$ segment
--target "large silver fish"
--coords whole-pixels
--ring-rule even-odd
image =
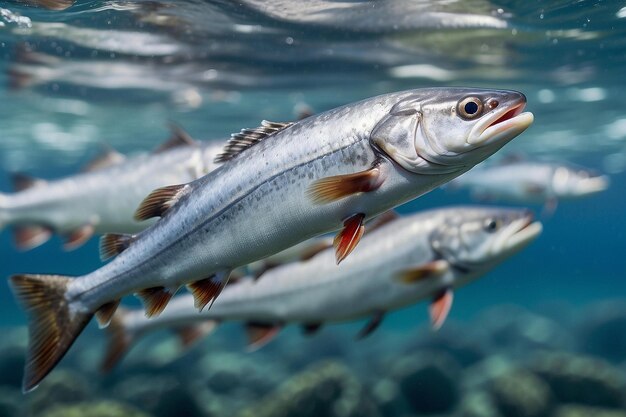
[[[132,216],[140,202],[155,188],[170,184],[192,181],[215,169],[218,164],[214,162],[223,144],[195,142],[187,134],[175,126],[172,137],[153,153],[127,158],[113,151],[108,151],[90,164],[84,172],[60,180],[48,181],[17,175],[14,180],[17,192],[13,194],[0,194],[0,227],[12,225],[15,232],[15,242],[18,248],[25,250],[33,248],[45,242],[56,232],[66,238],[65,249],[75,249],[95,234],[110,233],[134,233],[146,228],[150,223],[136,221]]]
[[[461,174],[489,156],[527,128],[533,121],[532,113],[522,113],[526,103],[525,95],[514,91],[461,88],[435,88],[412,90],[382,95],[325,112],[295,123],[265,123],[258,129],[246,129],[231,139],[218,161],[229,161],[195,182],[161,188],[149,195],[136,212],[140,220],[162,215],[161,220],[139,235],[107,235],[102,238],[101,252],[104,257],[119,253],[114,260],[95,271],[75,279],[56,275],[17,275],[10,278],[14,292],[30,316],[30,346],[27,356],[24,390],[31,390],[56,365],[95,313],[102,325],[107,325],[122,296],[135,293],[143,300],[148,316],[159,314],[177,289],[185,283],[195,296],[195,306],[201,309],[215,299],[225,284],[232,269],[271,255],[312,237],[341,228],[335,240],[337,262],[343,260],[357,244],[364,230],[364,221],[427,192]]]
[[[583,198],[606,190],[610,184],[607,176],[596,173],[589,169],[565,163],[528,161],[517,158],[516,159],[487,167],[477,167],[451,182],[447,188],[451,189],[460,188],[468,188],[471,192],[473,197],[480,200],[494,200],[528,204],[533,203],[544,204],[546,211],[551,212],[555,209],[558,201]]]
[[[159,317],[147,319],[141,310],[118,310],[107,330],[111,337],[103,367],[109,370],[139,337],[156,330],[170,329],[178,332],[186,344],[214,329],[217,322],[239,320],[246,322],[250,347],[255,348],[270,340],[282,326],[293,323],[300,324],[309,332],[317,330],[324,323],[345,321],[372,317],[358,336],[365,336],[376,329],[385,313],[414,303],[423,299],[431,299],[430,315],[433,327],[437,328],[442,325],[451,306],[453,290],[483,275],[525,246],[538,236],[542,228],[540,222],[532,222],[532,215],[525,210],[478,207],[453,207],[424,212],[397,219],[367,234],[352,255],[338,267],[334,265],[332,248],[321,252],[308,261],[281,266],[268,271],[258,279],[243,279],[227,286],[211,309],[198,314],[190,295],[175,297]]]

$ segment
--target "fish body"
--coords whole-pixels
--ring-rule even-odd
[[[148,332],[161,329],[188,328],[206,321],[242,321],[270,327],[293,323],[305,325],[339,322],[372,317],[427,299],[436,300],[440,295],[478,278],[531,242],[541,231],[541,223],[532,221],[532,215],[526,210],[463,206],[426,211],[397,219],[367,234],[357,249],[339,266],[335,266],[333,248],[322,251],[309,260],[280,266],[266,272],[258,279],[243,279],[227,286],[211,309],[198,314],[191,295],[176,297],[158,318],[147,319],[141,310],[119,312],[111,329],[114,337],[108,353],[107,368],[113,365],[134,340]]]
[[[522,161],[515,162],[482,168],[478,167],[455,180],[449,186],[454,187],[469,188],[474,196],[478,198],[499,200],[520,203],[534,203],[545,204],[551,201],[579,199],[606,190],[609,184],[609,178],[603,175],[599,175],[588,169],[573,166],[569,164]]]
[[[23,249],[29,249],[42,243],[54,232],[71,239],[72,234],[84,230],[88,235],[81,238],[81,243],[92,234],[113,233],[135,233],[146,228],[151,222],[136,221],[133,216],[138,204],[154,189],[165,185],[191,181],[213,170],[218,165],[213,161],[221,148],[221,144],[195,142],[194,144],[178,146],[156,153],[139,155],[125,159],[120,155],[116,164],[53,181],[33,180],[28,187],[12,194],[3,194],[0,200],[0,225],[12,225],[16,227],[16,244]]]
[[[61,303],[63,314],[54,316],[57,326],[37,328],[41,320],[31,320],[31,337],[54,343],[55,348],[30,350],[25,388],[33,388],[62,356],[95,312],[100,311],[104,325],[123,296],[136,292],[142,298],[148,315],[157,315],[181,285],[187,284],[194,294],[196,307],[202,308],[215,299],[225,284],[230,270],[281,251],[311,237],[341,229],[335,240],[337,262],[341,261],[356,246],[363,231],[363,222],[427,192],[466,171],[498,150],[532,123],[532,113],[522,113],[526,100],[520,92],[457,88],[432,88],[387,94],[337,108],[292,124],[265,123],[261,128],[243,131],[231,141],[221,159],[228,161],[211,173],[191,183],[160,189],[148,196],[138,211],[139,217],[162,216],[153,226],[136,236],[105,238],[107,251],[112,248],[123,250],[113,261],[93,272],[78,278],[19,275],[11,279],[13,289],[35,319],[46,313],[42,304],[28,302],[37,294],[54,298],[48,305]]]

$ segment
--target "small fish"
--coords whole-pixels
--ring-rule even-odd
[[[453,290],[480,277],[534,240],[542,230],[541,222],[533,222],[532,214],[526,210],[477,207],[470,206],[439,209],[419,213],[394,220],[367,234],[351,257],[338,267],[334,266],[332,248],[322,251],[310,260],[278,267],[266,272],[259,280],[243,279],[227,286],[212,308],[199,314],[192,306],[192,295],[176,297],[158,318],[147,319],[140,310],[118,310],[106,332],[111,336],[102,369],[110,370],[139,337],[156,330],[169,329],[179,333],[185,347],[213,330],[219,322],[236,320],[245,322],[251,349],[266,343],[286,324],[301,324],[308,334],[317,330],[324,324],[372,317],[357,337],[364,337],[374,331],[386,313],[425,299],[431,299],[430,314],[432,327],[437,330],[444,322],[451,307]]]
[[[310,238],[340,229],[334,240],[335,258],[338,264],[356,247],[365,229],[364,222],[394,207],[419,196],[456,177],[491,155],[527,128],[533,121],[532,113],[522,113],[526,103],[525,95],[515,91],[462,88],[431,88],[386,94],[334,109],[294,123],[263,122],[259,128],[243,130],[232,137],[216,161],[225,163],[209,174],[193,182],[163,187],[152,192],[137,209],[136,219],[162,218],[138,235],[104,235],[101,241],[102,257],[118,256],[98,270],[75,279],[57,275],[17,275],[10,278],[12,289],[29,316],[30,345],[27,355],[24,390],[31,390],[53,369],[95,313],[101,326],[107,326],[122,297],[134,293],[143,301],[147,316],[156,316],[162,311],[178,288],[184,285],[193,293],[195,306],[201,310],[214,301],[226,284],[230,271],[286,249]]]
[[[59,11],[64,10],[72,6],[75,2],[75,0],[15,0],[16,2],[25,4],[31,6],[44,8],[50,10],[54,10]]]
[[[135,233],[146,228],[151,223],[137,221],[132,217],[136,208],[146,195],[159,186],[191,181],[204,175],[219,166],[213,161],[222,148],[221,144],[196,142],[178,127],[172,127],[172,137],[152,154],[144,154],[128,158],[112,150],[108,150],[91,162],[81,173],[59,180],[47,181],[16,174],[13,179],[16,192],[12,194],[0,194],[0,227],[11,225],[14,231],[15,245],[22,250],[28,250],[43,244],[56,232],[65,239],[64,249],[70,250],[79,247],[94,234],[111,233]]]
[[[481,200],[494,200],[530,204],[536,203],[543,204],[547,213],[553,212],[556,208],[558,201],[576,199],[586,197],[606,190],[609,185],[609,178],[604,175],[600,175],[589,169],[578,167],[564,163],[552,163],[525,161],[516,157],[515,159],[487,167],[478,167],[465,174],[448,184],[448,189],[469,188],[474,198]]]

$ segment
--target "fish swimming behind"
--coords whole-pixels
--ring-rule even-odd
[[[490,200],[529,204],[543,204],[547,213],[553,212],[556,208],[558,201],[583,198],[606,190],[609,185],[609,178],[582,167],[560,162],[538,162],[516,158],[486,167],[477,167],[449,183],[447,189],[468,188],[474,198],[484,201]]]
[[[193,307],[192,295],[176,296],[159,317],[147,319],[141,310],[117,310],[107,331],[110,337],[103,369],[111,369],[139,337],[156,330],[169,329],[178,333],[185,345],[212,331],[219,322],[236,320],[245,322],[250,348],[257,348],[274,337],[283,326],[293,323],[302,325],[306,333],[316,332],[325,323],[371,318],[359,334],[361,338],[374,331],[381,322],[385,313],[427,299],[431,300],[430,312],[432,327],[437,328],[442,325],[451,306],[453,290],[480,277],[533,241],[541,233],[542,227],[528,210],[462,206],[427,211],[396,219],[368,233],[351,256],[339,266],[334,265],[332,248],[322,251],[309,260],[277,267],[268,271],[258,279],[243,279],[227,286],[212,308],[199,314]]]
[[[219,166],[214,160],[221,148],[221,144],[195,141],[180,128],[173,126],[171,138],[151,154],[143,154],[127,158],[112,150],[106,151],[87,166],[82,173],[58,180],[50,181],[35,179],[19,174],[14,176],[15,194],[0,194],[0,228],[11,224],[14,229],[15,245],[22,250],[31,249],[45,243],[55,232],[65,238],[64,249],[71,250],[86,242],[93,234],[114,233],[135,233],[148,227],[151,223],[138,221],[133,218],[134,212],[141,201],[155,188],[165,185],[195,180]]]
[[[522,93],[504,90],[462,88],[432,88],[390,93],[334,109],[294,123],[265,122],[257,129],[245,129],[232,137],[217,161],[226,163],[195,182],[158,188],[145,199],[135,215],[141,220],[159,216],[161,220],[138,235],[107,235],[102,238],[101,253],[104,257],[119,254],[112,261],[95,271],[77,278],[55,275],[15,275],[10,279],[15,295],[28,313],[30,344],[27,355],[24,390],[33,389],[61,359],[95,313],[101,326],[106,326],[123,296],[135,293],[141,298],[148,316],[159,315],[179,287],[185,285],[193,294],[196,308],[202,309],[214,300],[226,284],[231,270],[279,252],[309,238],[340,229],[334,240],[336,263],[341,262],[357,245],[364,231],[364,222],[392,208],[421,195],[456,177],[491,155],[527,128],[533,121],[532,114],[523,112],[527,100]]]

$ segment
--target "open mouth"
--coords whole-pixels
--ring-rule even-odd
[[[496,111],[489,115],[485,116],[483,120],[474,127],[467,141],[468,143],[473,145],[504,140],[510,140],[528,128],[534,119],[533,114],[529,112],[523,112],[526,102],[520,101],[509,108]]]
[[[517,251],[523,248],[538,236],[542,231],[542,225],[539,221],[535,221],[531,215],[529,215],[524,218],[519,220],[512,225],[513,231],[510,236],[506,239],[505,248],[508,251]]]

